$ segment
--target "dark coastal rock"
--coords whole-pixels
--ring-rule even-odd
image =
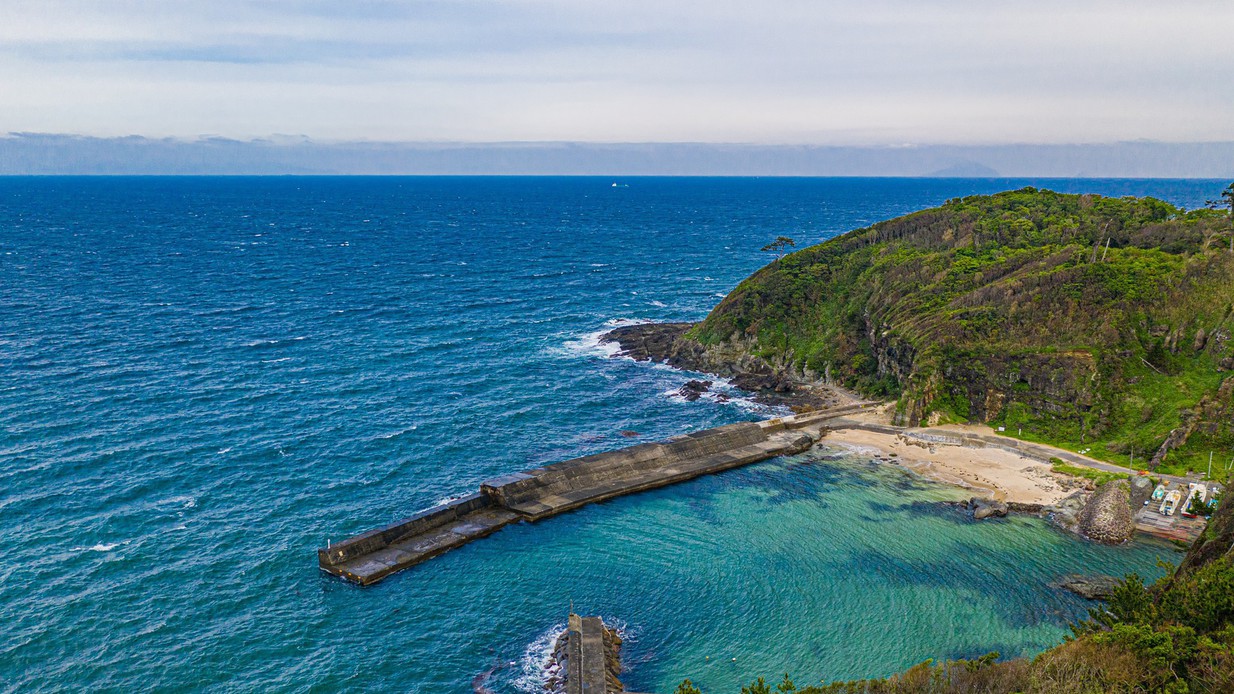
[[[1125,479],[1117,479],[1106,483],[1098,488],[1078,516],[1078,531],[1086,537],[1103,543],[1116,544],[1129,540],[1134,531],[1135,527],[1130,504],[1130,483]]]
[[[1079,515],[1087,503],[1089,495],[1086,491],[1080,490],[1073,493],[1056,504],[1047,506],[1043,510],[1047,516],[1054,524],[1063,529],[1072,532],[1076,532],[1079,521]]]
[[[969,500],[968,508],[972,512],[974,520],[981,520],[992,517],[1005,517],[1010,510],[1008,504],[996,500],[985,498],[977,498],[975,497]]]
[[[1129,503],[1131,510],[1133,516],[1151,497],[1154,485],[1150,478],[1143,476],[1134,476],[1129,479],[1130,487],[1130,499]]]
[[[1034,503],[1012,502],[1006,502],[1010,512],[1028,514],[1041,515],[1046,509],[1045,505]]]
[[[697,401],[704,393],[708,392],[713,384],[713,381],[694,380],[690,380],[678,390],[678,394],[686,400],[690,402]]]
[[[687,323],[651,323],[617,327],[600,338],[600,343],[610,343],[615,342],[621,347],[621,354],[639,361],[667,362],[676,358],[689,360],[688,354],[679,356],[677,352],[681,345],[681,339],[693,324]]]
[[[1120,583],[1120,579],[1104,575],[1088,575],[1070,574],[1065,576],[1054,585],[1058,587],[1067,590],[1090,600],[1104,600],[1109,598]]]
[[[688,323],[661,323],[623,326],[614,329],[600,338],[601,343],[617,343],[620,348],[619,355],[637,360],[664,363],[684,370],[714,374],[730,379],[735,387],[753,394],[756,401],[763,404],[796,407],[822,408],[834,406],[841,401],[836,390],[819,382],[818,375],[771,364],[763,358],[752,354],[753,344],[737,339],[721,344],[705,345],[684,336],[693,325]],[[683,392],[687,399],[696,399]]]

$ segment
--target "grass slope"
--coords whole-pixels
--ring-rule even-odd
[[[1206,468],[1209,450],[1217,451],[1214,474],[1224,471],[1234,452],[1234,381],[1225,382],[1234,365],[1234,351],[1229,345],[1234,309],[1234,259],[1231,218],[1213,210],[1186,211],[1156,199],[1068,195],[1028,188],[996,195],[970,197],[854,231],[779,259],[744,281],[688,335],[706,346],[731,342],[771,361],[839,382],[868,395],[899,398],[899,417],[908,424],[978,420],[1006,426],[1009,433],[1073,449],[1090,448],[1090,455],[1141,468],[1174,431],[1178,447],[1158,468],[1169,473]]]

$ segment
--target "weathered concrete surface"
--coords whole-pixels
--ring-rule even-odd
[[[734,424],[566,461],[483,482],[481,492],[318,550],[320,569],[361,585],[370,585],[392,574],[519,521],[537,521],[599,501],[664,486],[783,455],[798,454],[811,446],[815,440],[801,429],[819,426],[830,419],[862,410],[864,403],[765,421]]]
[[[626,691],[619,677],[621,672],[620,649],[623,641],[614,631],[607,628],[599,617],[583,617],[570,613],[566,630],[558,639],[551,656],[556,662],[555,674],[549,677],[544,687],[550,692],[563,692],[567,694],[620,694]]]
[[[491,499],[481,494],[474,494],[445,505],[430,509],[388,526],[362,534],[318,550],[319,566],[325,571],[362,585],[372,584],[393,573],[484,536],[521,519],[516,513],[493,505]]]
[[[622,495],[659,487],[781,455],[789,455],[803,451],[812,446],[812,439],[799,432],[779,432],[769,435],[760,423],[743,423],[720,427],[670,439],[660,443],[651,443],[585,457],[495,479],[482,484],[481,491],[497,503],[518,513],[526,519],[535,521],[591,503]]]

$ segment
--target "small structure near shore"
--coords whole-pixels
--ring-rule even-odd
[[[544,686],[550,692],[566,694],[615,694],[626,692],[620,679],[621,669],[620,651],[623,641],[615,631],[606,627],[600,617],[584,617],[571,613],[568,618],[567,630],[557,639],[551,658],[553,662],[552,672]]]

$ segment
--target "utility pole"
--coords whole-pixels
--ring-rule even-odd
[[[1214,452],[1210,451],[1210,456],[1209,460],[1207,478],[1211,479],[1212,462],[1213,458],[1213,453]]]

